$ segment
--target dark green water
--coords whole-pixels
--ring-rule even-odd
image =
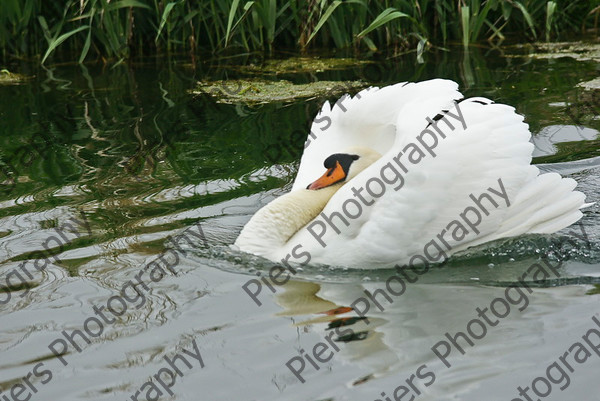
[[[53,375],[30,379],[38,391],[31,400],[128,399],[165,364],[163,358],[190,348],[194,338],[206,365],[186,370],[173,387],[174,400],[373,400],[388,395],[424,362],[435,367],[436,381],[417,400],[509,400],[517,396],[516,385],[527,385],[585,331],[598,309],[598,295],[586,295],[600,280],[600,217],[597,204],[586,211],[582,223],[588,241],[579,239],[580,226],[549,237],[525,237],[459,255],[431,273],[383,311],[371,309],[372,324],[360,330],[366,334],[339,346],[341,350],[318,370],[307,366],[303,385],[284,366],[289,359],[325,340],[328,319],[316,313],[350,304],[366,289],[377,290],[390,271],[332,271],[326,267],[309,267],[298,275],[306,281],[294,281],[272,294],[263,288],[263,306],[257,307],[240,288],[255,270],[267,270],[272,264],[228,251],[243,225],[258,208],[290,188],[310,123],[325,97],[282,104],[220,104],[208,96],[189,94],[198,80],[250,77],[239,66],[262,60],[235,58],[192,65],[176,60],[108,67],[63,65],[44,69],[23,64],[10,68],[33,77],[21,85],[0,86],[0,287],[0,399],[41,362]],[[319,80],[361,80],[377,85],[442,77],[456,80],[466,96],[484,96],[516,107],[536,135],[536,162],[575,178],[591,203],[600,199],[598,162],[592,159],[584,170],[580,161],[599,157],[600,102],[575,84],[597,78],[598,64],[567,59],[537,61],[524,57],[504,57],[496,51],[474,51],[467,57],[455,49],[428,56],[422,65],[412,55],[339,70],[306,73],[266,74],[262,77],[304,83]],[[486,305],[543,254],[564,262],[560,277],[537,283],[526,311],[513,313],[463,357],[457,354],[452,370],[437,366],[429,349],[448,331],[463,329],[478,305]],[[63,365],[47,346],[82,324],[144,266],[169,247],[165,239],[200,222],[206,241],[185,244],[174,275],[168,275],[148,288],[144,303],[127,311],[88,344],[80,340],[81,351],[70,345]],[[566,399],[585,399],[600,361],[595,355],[573,375]],[[63,242],[47,240],[68,223],[77,229],[66,229]],[[54,258],[39,271],[32,266],[42,258]],[[72,224],[84,214],[87,227]],[[555,385],[551,399],[564,399]]]

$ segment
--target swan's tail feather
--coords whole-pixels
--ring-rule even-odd
[[[568,178],[562,178],[558,173],[547,173],[536,177],[523,187],[516,197],[508,211],[505,219],[497,233],[497,238],[512,236],[527,233],[534,233],[549,234],[564,228],[578,221],[582,216],[581,208],[586,206],[584,193],[573,190],[577,184],[575,180]]]

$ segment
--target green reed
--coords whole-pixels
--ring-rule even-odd
[[[561,39],[567,35],[597,28],[600,0],[331,0],[176,0],[65,0],[61,2],[38,0],[1,0],[0,5],[0,57],[5,60],[12,56],[25,57],[39,57],[43,64],[54,53],[63,53],[67,58],[75,54],[78,61],[98,59],[121,61],[134,56],[180,52],[189,52],[193,57],[222,52],[272,51],[276,49],[301,50],[312,48],[349,48],[359,50],[403,52],[416,50],[420,55],[430,46],[443,46],[451,42],[461,43],[465,46],[480,42],[500,43],[507,38],[518,41]]]

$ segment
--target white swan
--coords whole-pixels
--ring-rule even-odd
[[[417,83],[401,83],[381,88],[368,88],[352,98],[346,95],[333,106],[326,102],[313,123],[292,191],[276,199],[257,212],[245,226],[234,244],[241,250],[275,261],[324,264],[352,267],[391,267],[398,264],[440,260],[459,250],[496,239],[528,233],[553,233],[579,220],[583,214],[579,209],[586,206],[584,194],[573,190],[577,182],[554,173],[540,174],[538,169],[530,164],[533,147],[528,126],[512,107],[481,98],[463,99],[456,83],[448,80],[436,79]],[[477,220],[474,210],[466,211],[469,206],[479,210],[482,219],[477,225],[469,226],[467,220]]]

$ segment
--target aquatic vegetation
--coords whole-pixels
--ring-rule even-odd
[[[581,82],[577,84],[578,87],[590,90],[596,90],[600,89],[600,78],[596,78],[589,81]]]
[[[579,87],[590,90],[596,90],[600,89],[600,78],[595,78],[595,79],[588,81],[582,82],[577,85]]]
[[[586,140],[557,150],[552,168],[569,169],[591,201],[598,202],[599,168],[582,170],[583,157],[598,155],[599,143],[588,132],[600,126],[587,102],[594,102],[593,93],[575,86],[598,76],[596,63],[567,59],[504,58],[501,49],[448,47],[450,51],[430,51],[422,64],[416,64],[414,54],[339,68],[322,59],[305,63],[303,57],[267,63],[267,52],[193,63],[182,55],[110,66],[64,63],[45,67],[24,61],[5,67],[32,77],[18,86],[0,86],[0,181],[16,182],[10,194],[0,188],[1,250],[0,311],[2,350],[0,400],[17,394],[43,400],[154,399],[174,393],[174,398],[279,400],[388,399],[401,396],[409,374],[436,374],[434,393],[456,398],[488,400],[497,388],[511,396],[517,383],[531,385],[535,366],[547,367],[590,327],[590,318],[598,312],[598,295],[584,295],[600,283],[600,216],[598,204],[587,209],[581,223],[553,236],[534,235],[498,241],[483,248],[471,248],[426,271],[373,270],[369,264],[356,271],[311,263],[300,268],[280,289],[271,280],[283,265],[231,249],[243,225],[261,206],[291,189],[312,123],[323,103],[323,98],[252,105],[219,103],[209,94],[190,96],[199,79],[220,90],[225,78],[289,79],[294,85],[324,79],[344,86],[346,81],[363,81],[377,86],[442,77],[460,81],[467,97],[482,95],[513,106],[540,137],[546,137],[542,128],[582,122]],[[569,399],[587,400],[598,372],[583,367],[570,376]],[[454,369],[449,372],[429,347],[460,331],[465,356],[454,347],[447,359]],[[242,287],[250,278],[262,282],[261,307],[249,300]],[[486,316],[500,321],[494,329],[477,315],[474,308],[493,308],[502,313],[507,302],[512,311],[502,320],[490,309]],[[89,231],[58,230],[81,216],[89,222]],[[67,53],[87,30],[67,38],[55,51]],[[284,364],[296,355],[292,366],[309,384],[302,384]],[[557,274],[546,269],[545,256],[553,267],[564,260]],[[486,340],[478,338],[479,320],[485,324]],[[191,357],[192,353],[205,359],[205,370]],[[327,22],[308,45],[318,44]],[[245,59],[257,66],[257,70],[241,68]],[[566,135],[547,135],[550,145]],[[248,88],[228,81],[227,90]],[[92,43],[88,55],[90,60],[99,54]],[[170,241],[187,230],[188,240]],[[349,5],[344,1],[332,15]],[[349,305],[356,303],[361,318]],[[558,371],[549,371],[558,382]],[[160,38],[170,26],[166,21]]]
[[[269,59],[265,61],[263,65],[258,65],[252,64],[243,66],[242,70],[247,72],[258,73],[270,73],[281,74],[285,73],[320,72],[331,70],[345,69],[354,66],[372,63],[372,61],[366,60],[361,60],[350,58],[330,58],[308,57],[292,57],[284,59]]]
[[[0,70],[0,85],[12,85],[21,83],[28,78],[23,75],[14,73],[13,73],[7,70],[7,69],[4,69]]]
[[[600,0],[566,0],[543,1],[535,0],[417,0],[413,1],[389,0],[384,1],[356,0],[349,1],[333,0],[257,0],[253,1],[227,0],[188,1],[148,0],[71,0],[61,3],[44,3],[40,0],[5,0],[0,5],[0,57],[5,59],[12,55],[25,56],[40,56],[43,63],[56,51],[76,56],[79,62],[92,58],[121,61],[132,56],[158,53],[189,52],[192,58],[226,51],[241,52],[281,49],[336,48],[376,51],[384,49],[394,52],[416,51],[420,55],[429,47],[459,42],[465,46],[482,41],[498,43],[509,37],[527,41],[543,37],[547,42],[569,34],[597,28]]]
[[[197,94],[201,94],[206,93],[216,98],[219,103],[237,104],[240,103],[255,104],[279,102],[288,102],[304,98],[312,98],[320,96],[331,96],[367,86],[366,82],[358,81],[341,82],[335,81],[320,81],[303,84],[295,84],[287,80],[272,81],[254,78],[255,79],[244,79],[221,81],[213,81],[199,82],[197,88],[191,92]]]
[[[535,43],[531,45],[524,45],[516,46],[516,48],[528,48],[532,50],[527,56],[540,59],[554,59],[564,57],[570,57],[579,61],[600,61],[600,44],[577,42],[559,42],[555,43]]]

